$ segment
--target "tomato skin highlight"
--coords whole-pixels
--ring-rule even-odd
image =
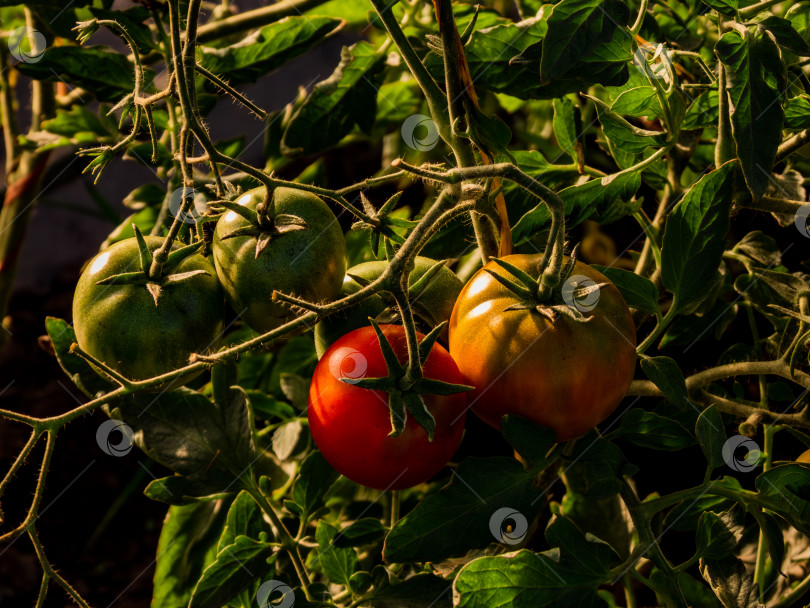
[[[280,186],[273,191],[275,213],[294,215],[304,220],[308,227],[304,230],[289,232],[273,237],[259,257],[255,256],[256,236],[239,236],[224,238],[236,230],[250,227],[250,222],[233,211],[226,211],[217,223],[212,249],[216,270],[228,301],[237,314],[253,329],[260,333],[269,331],[293,319],[296,315],[288,306],[271,300],[274,289],[316,303],[335,299],[339,293],[346,270],[346,248],[341,228],[330,208],[315,194]],[[264,188],[258,188],[245,193],[236,202],[255,211],[264,196]]]
[[[339,472],[351,480],[368,487],[381,490],[405,489],[427,481],[443,468],[457,449],[462,439],[467,403],[466,394],[460,393],[446,396],[422,395],[436,422],[434,438],[430,443],[426,432],[408,413],[404,431],[397,437],[390,437],[391,426],[387,392],[363,388],[343,382],[339,378],[385,377],[388,373],[375,330],[369,326],[352,331],[332,344],[318,363],[310,387],[308,413],[309,426],[316,445],[330,464]],[[444,348],[436,344],[423,365],[424,377],[460,384],[462,377],[455,362]],[[380,325],[400,362],[407,362],[407,348],[404,327],[397,325]]]
[[[163,374],[188,364],[188,357],[193,353],[206,353],[215,349],[223,328],[224,298],[212,264],[198,253],[188,258],[171,272],[179,273],[201,270],[207,272],[177,283],[163,286],[157,307],[145,285],[129,284],[95,285],[99,281],[113,275],[140,270],[139,250],[135,237],[115,243],[97,254],[87,265],[76,286],[73,302],[73,322],[78,344],[83,350],[132,380],[142,380]],[[165,241],[162,237],[146,236],[147,248],[153,252]],[[176,387],[193,378],[196,374],[174,380],[170,387]]]
[[[610,283],[600,289],[598,302],[592,310],[582,313],[590,319],[583,323],[560,314],[554,323],[532,309],[505,311],[520,300],[484,270],[479,270],[465,286],[456,303],[449,326],[449,349],[467,383],[477,388],[468,395],[472,411],[492,426],[500,429],[501,419],[506,413],[521,416],[554,430],[558,441],[566,441],[584,434],[612,413],[625,395],[634,375],[636,359],[635,329],[630,311],[617,288],[603,275],[586,264],[576,262],[572,275],[582,275],[598,283]],[[537,279],[541,254],[515,254],[502,258]],[[507,278],[511,275],[491,261],[485,268]]]

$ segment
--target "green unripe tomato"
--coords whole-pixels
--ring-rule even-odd
[[[287,232],[273,236],[262,252],[256,257],[257,237],[248,235],[225,238],[236,230],[251,228],[250,221],[233,211],[226,211],[217,223],[213,244],[213,256],[216,270],[228,301],[240,317],[254,330],[261,333],[269,331],[289,321],[296,316],[286,305],[271,300],[274,290],[312,302],[322,302],[332,300],[338,295],[346,268],[346,248],[341,228],[330,208],[316,195],[295,189],[280,187],[274,190],[273,197],[275,213],[296,216],[306,222],[306,229]],[[264,188],[246,192],[237,202],[255,211],[264,196]]]
[[[144,284],[120,284],[98,285],[99,281],[124,272],[134,272],[140,269],[140,255],[136,238],[129,238],[104,249],[88,263],[76,286],[73,301],[73,322],[78,344],[86,352],[131,380],[143,380],[166,373],[188,364],[188,357],[194,353],[206,353],[215,349],[223,328],[224,306],[223,294],[212,264],[200,254],[191,255],[172,270],[172,275],[200,270],[205,272],[175,283],[162,285],[157,305],[152,295]],[[164,241],[162,237],[146,236],[145,240],[150,251],[154,252]],[[172,382],[173,387],[189,381],[195,375],[189,375]],[[175,242],[173,249],[180,247]]]
[[[421,293],[410,300],[417,328],[424,333],[428,333],[433,327],[450,318],[455,301],[462,289],[462,283],[448,267],[444,266]],[[373,296],[349,308],[331,315],[317,324],[314,331],[316,352],[319,358],[323,355],[327,348],[340,337],[356,329],[369,325],[368,317],[375,318],[390,307],[393,312],[397,310],[392,296],[386,294]],[[378,278],[384,271],[387,265],[387,261],[372,261],[359,264],[348,270],[341,289],[340,297],[357,292],[362,286],[351,277],[358,277],[370,282]],[[409,285],[413,286],[437,261],[429,258],[418,256],[415,260],[413,272],[409,275]],[[441,336],[446,339],[446,329]]]

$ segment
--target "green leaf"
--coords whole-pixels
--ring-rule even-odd
[[[708,468],[712,470],[725,464],[724,451],[727,441],[725,429],[720,413],[714,405],[711,405],[702,412],[698,418],[696,425],[695,434],[697,438],[708,464]]]
[[[575,161],[577,158],[578,134],[577,123],[578,125],[579,110],[569,97],[563,97],[552,100],[554,112],[553,123],[554,132],[559,148]]]
[[[302,436],[303,426],[300,420],[294,419],[277,428],[274,432],[272,438],[272,447],[273,451],[280,461],[287,460],[294,454]]]
[[[691,433],[676,421],[658,414],[640,409],[634,408],[625,413],[621,419],[621,423],[618,429],[610,434],[610,438],[624,439],[636,445],[650,449],[670,451],[679,451],[694,444],[695,440]]]
[[[706,511],[720,511],[729,508],[733,503],[730,499],[710,494],[705,494],[695,499],[685,500],[671,509],[664,518],[664,526],[668,529],[683,531],[694,531],[701,515]],[[738,480],[732,477],[724,477],[711,483],[732,492],[741,492],[743,489]]]
[[[702,558],[708,560],[719,560],[733,554],[737,544],[742,534],[742,526],[739,521],[740,515],[735,508],[729,511],[718,514],[710,511],[703,513],[698,522],[696,533],[697,554]]]
[[[606,138],[626,153],[639,154],[649,147],[661,147],[665,142],[667,133],[642,129],[633,125],[613,111],[609,106],[596,97],[586,96],[595,103],[599,120]]]
[[[367,517],[355,521],[335,535],[331,542],[335,547],[355,547],[364,545],[374,543],[383,538],[387,530],[380,520],[372,517]]]
[[[759,596],[757,584],[753,580],[752,574],[746,568],[742,561],[731,553],[721,560],[700,560],[699,565],[701,574],[725,608],[763,608],[758,600]]]
[[[794,28],[790,20],[770,15],[757,24],[759,28],[766,30],[772,34],[779,46],[791,52],[795,55],[802,57],[806,57],[810,56],[810,46]]]
[[[99,101],[118,101],[133,90],[134,84],[134,67],[124,55],[102,46],[87,47],[67,46],[54,46],[46,49],[37,62],[27,63],[19,63],[16,67],[20,72],[33,79],[54,82],[62,81],[84,89],[94,94]],[[147,69],[147,86],[154,74]]]
[[[350,47],[344,47],[341,56],[341,62],[329,78],[315,85],[313,91],[295,110],[284,132],[281,143],[281,151],[286,156],[291,157],[323,150],[337,144],[357,124],[363,131],[370,131],[376,114],[377,89],[381,82],[382,72],[385,62],[385,55],[378,53],[369,42],[361,41]]]
[[[607,267],[593,264],[593,267],[604,275],[618,288],[629,307],[652,314],[659,314],[658,299],[658,290],[652,282],[647,278],[630,271],[618,268]]]
[[[755,483],[760,500],[759,504],[783,517],[789,524],[804,534],[810,533],[810,469],[800,464],[791,463],[774,467],[758,476]]]
[[[289,16],[250,33],[233,45],[221,48],[199,46],[197,50],[198,61],[210,71],[226,78],[231,85],[241,84],[254,81],[307,51],[321,41],[341,30],[345,24],[343,20],[326,16]]]
[[[117,387],[112,382],[101,376],[82,358],[69,352],[71,345],[77,342],[74,329],[63,320],[55,317],[46,317],[45,324],[48,335],[60,366],[73,382],[86,396],[93,398],[99,393],[107,392]]]
[[[316,540],[318,544],[318,555],[319,563],[328,579],[334,583],[349,587],[352,574],[358,569],[358,560],[355,550],[351,547],[338,547],[331,542],[340,533],[338,529],[322,519],[318,523],[316,531]]]
[[[722,14],[730,16],[735,16],[739,7],[739,0],[702,0],[704,4],[705,4],[711,8],[716,10]]]
[[[152,608],[175,608],[188,605],[192,592],[204,569],[215,560],[217,552],[217,543],[225,524],[229,506],[234,498],[227,497],[218,500],[193,503],[185,506],[173,506],[169,509],[162,527],[158,545],[153,587]]]
[[[786,576],[782,570],[785,556],[785,538],[779,521],[777,518],[765,511],[757,511],[754,515],[766,541],[767,546],[773,566],[782,576]]]
[[[507,415],[502,420],[502,433],[506,439],[519,454],[530,463],[539,465],[546,463],[546,456],[555,443],[555,435],[553,430],[538,425],[528,419],[513,415]]]
[[[483,557],[471,561],[461,569],[454,582],[454,590],[458,600],[453,603],[460,608],[490,608],[494,606],[506,608],[572,606],[587,608],[603,605],[596,595],[597,586],[611,578],[609,564],[617,558],[610,546],[592,537],[587,537],[566,517],[554,517],[546,530],[546,538],[553,549],[540,553],[523,550],[512,556]]]
[[[600,45],[610,41],[615,36],[625,36],[624,32],[620,31],[621,26],[626,25],[629,19],[629,9],[622,0],[563,0],[554,6],[547,20],[547,32],[542,44],[542,54],[540,62],[540,82],[548,82],[561,77],[580,62],[582,56],[586,56]]]
[[[42,122],[41,131],[29,133],[20,137],[20,143],[24,146],[34,145],[41,151],[67,146],[95,145],[106,142],[110,142],[118,133],[117,124],[103,113],[97,114],[80,105],[75,105],[69,110],[57,109],[55,117]]]
[[[150,19],[150,13],[144,6],[137,6],[124,10],[110,10],[102,8],[90,7],[89,10],[96,19],[113,20],[120,24],[135,41],[138,51],[143,54],[148,52],[156,47],[150,28],[144,22]],[[124,40],[117,28],[110,28],[109,31]]]
[[[606,212],[619,199],[626,201],[633,197],[641,184],[641,175],[637,172],[633,172],[591,180],[583,184],[568,187],[558,193],[565,204],[566,226],[568,230],[593,215]],[[541,202],[525,214],[513,227],[513,237],[516,244],[527,242],[540,230],[550,224],[551,215],[546,204]]]
[[[681,130],[691,130],[695,129],[716,127],[719,119],[719,94],[716,86],[703,92],[689,105],[681,125]]]
[[[373,13],[373,9],[367,0],[328,0],[322,4],[306,11],[303,15],[310,16],[327,16],[345,20],[348,26],[365,26],[368,22],[369,13]]]
[[[274,557],[275,548],[271,544],[251,539],[245,536],[238,536],[233,544],[228,545],[218,553],[215,561],[205,569],[192,594],[189,608],[221,608],[255,580],[264,577],[271,569],[267,562]]]
[[[149,456],[175,472],[185,476],[199,487],[207,488],[208,494],[243,490],[243,477],[249,475],[257,460],[251,433],[252,426],[244,392],[240,387],[228,388],[219,402],[214,403],[198,392],[185,388],[164,392],[157,395],[142,393],[117,400],[111,404],[111,416],[122,420],[133,429],[135,442]]]
[[[662,278],[664,286],[676,296],[678,306],[682,309],[705,295],[706,285],[710,284],[721,262],[729,222],[728,217],[733,189],[734,171],[738,163],[732,160],[704,176],[691,187],[674,209],[667,220],[662,249]]]
[[[252,539],[259,539],[260,534],[264,532],[271,536],[272,532],[263,517],[263,512],[256,502],[246,491],[241,491],[228,509],[226,524],[218,543],[218,552],[235,543],[238,536],[246,536]]]
[[[375,121],[375,133],[401,129],[404,121],[409,117],[420,112],[424,100],[418,85],[415,80],[398,81],[386,83],[379,87],[377,94],[377,111]]]
[[[498,540],[491,531],[492,518],[507,517],[501,509],[507,509],[525,519],[527,526],[544,507],[545,503],[539,490],[533,486],[533,473],[525,471],[513,458],[495,457],[483,459],[471,457],[463,461],[456,470],[450,483],[435,494],[428,496],[410,512],[397,522],[386,538],[384,550],[385,561],[403,563],[412,562],[437,561],[453,555],[460,555],[473,548],[480,548]],[[496,521],[496,529],[503,521]]]
[[[302,463],[299,475],[292,492],[293,500],[301,507],[305,514],[313,512],[315,508],[319,506],[322,498],[331,485],[336,481],[339,475],[326,460],[319,451],[312,451]]]
[[[669,402],[683,409],[689,405],[688,392],[683,374],[677,363],[669,357],[652,357],[642,356],[640,362],[643,371],[648,377],[662,392]]]
[[[790,98],[785,109],[785,129],[802,130],[810,128],[810,96],[804,94]]]
[[[781,142],[784,113],[779,100],[786,81],[786,72],[778,48],[768,35],[757,37],[748,34],[743,38],[738,31],[729,31],[716,43],[715,52],[722,63],[726,65],[732,133],[746,184],[755,198],[761,196],[769,185],[771,172],[778,146]]]
[[[452,602],[451,583],[437,576],[427,573],[420,573],[396,584],[386,585],[379,591],[375,590],[373,594],[373,598],[370,605],[376,608],[450,608]]]

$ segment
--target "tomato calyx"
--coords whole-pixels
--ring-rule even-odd
[[[256,211],[234,201],[218,201],[218,205],[236,213],[249,222],[248,226],[238,228],[223,236],[222,240],[243,236],[256,238],[255,256],[257,260],[261,254],[272,240],[287,233],[306,229],[310,227],[304,219],[295,215],[282,213],[274,214],[268,213],[265,206]]]
[[[404,243],[404,237],[397,233],[393,228],[410,229],[418,222],[396,217],[391,217],[390,215],[403,193],[399,191],[390,197],[378,211],[361,191],[360,196],[364,212],[369,220],[359,220],[352,225],[352,229],[367,230],[371,231],[371,243],[372,251],[379,252],[380,238],[388,239],[399,244]]]
[[[509,273],[513,278],[505,277],[489,269],[484,269],[487,273],[517,296],[520,302],[508,306],[504,311],[531,310],[546,317],[553,323],[560,314],[580,322],[588,322],[593,316],[583,314],[577,304],[590,295],[599,291],[610,283],[579,282],[572,275],[576,262],[579,244],[572,251],[570,258],[562,269],[555,283],[550,281],[550,277],[545,275],[544,258],[538,267],[540,279],[536,279],[521,269],[502,259],[495,258],[491,260]]]
[[[445,261],[437,261],[414,283],[408,287],[408,298],[415,313],[433,326],[438,322],[431,310],[419,304],[419,299],[430,286],[445,265]],[[387,324],[401,324],[401,314],[392,293],[385,288],[376,293],[383,301],[386,306],[375,318],[378,323]],[[370,285],[373,280],[348,272],[347,276],[363,287]],[[413,264],[410,271],[413,272]]]
[[[427,408],[422,395],[449,395],[475,389],[470,386],[451,383],[422,376],[420,364],[418,368],[418,373],[414,375],[410,365],[400,363],[390,343],[378,324],[373,318],[368,318],[378,338],[382,354],[388,370],[388,376],[382,377],[357,379],[340,377],[340,381],[366,389],[384,391],[389,395],[388,404],[392,429],[388,436],[397,437],[404,431],[408,413],[412,415],[417,423],[426,430],[429,441],[433,441],[436,426],[434,417]],[[446,322],[443,322],[426,335],[419,344],[419,362],[426,360]]]
[[[162,265],[159,276],[151,274],[153,254],[149,249],[139,228],[133,222],[133,228],[138,246],[140,270],[115,274],[96,282],[96,285],[144,285],[152,297],[156,308],[164,287],[183,282],[195,276],[208,273],[202,269],[178,273],[171,272],[185,260],[198,252],[203,245],[202,240],[171,251]]]

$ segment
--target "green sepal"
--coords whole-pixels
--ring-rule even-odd
[[[261,232],[256,238],[255,255],[255,259],[258,259],[260,255],[269,244],[272,239],[274,235],[268,232]]]
[[[443,321],[432,329],[422,340],[419,345],[419,349],[420,363],[424,363],[428,359],[429,354],[436,342],[442,329],[447,325],[448,321]]]
[[[240,228],[239,228],[222,237],[221,240],[225,240],[241,236],[258,238],[260,234],[260,230],[256,227],[252,226],[245,226]]]
[[[403,194],[403,191],[398,191],[387,200],[380,209],[376,215],[381,218],[386,217],[389,212],[394,208],[396,204],[400,199]]]
[[[370,390],[380,390],[388,392],[396,390],[395,382],[389,377],[361,378],[363,379],[343,378],[338,379],[342,382]]]
[[[373,281],[366,278],[351,274],[352,273],[347,273],[347,276],[357,283],[362,287],[365,287],[371,284]]]
[[[391,237],[386,237],[388,238],[384,238],[384,244],[386,259],[390,263],[394,256],[395,256],[396,252],[391,241]]]
[[[476,3],[474,15],[471,20],[460,37],[462,45],[466,46],[475,30],[475,25],[477,21],[479,15],[480,5]]]
[[[372,218],[377,216],[377,211],[371,203],[363,191],[360,192],[361,203],[365,213]]]
[[[147,245],[144,237],[137,225],[133,222],[132,226],[139,250],[141,268],[143,272],[148,273],[152,262],[152,254]]]
[[[182,262],[198,252],[204,243],[201,241],[197,241],[193,243],[170,252],[163,267],[164,273],[168,273],[175,268],[177,268]]]
[[[388,436],[393,437],[399,436],[404,430],[407,416],[405,402],[400,391],[394,390],[389,393],[389,398],[388,403],[390,414],[390,420],[392,429]]]
[[[168,275],[161,281],[161,285],[165,286],[171,284],[177,284],[196,276],[203,274],[209,275],[207,271],[200,269],[181,273],[175,273]]]
[[[159,299],[162,294],[162,288],[160,284],[152,281],[148,281],[145,285],[147,290],[153,298],[154,303],[157,308]]]
[[[409,288],[409,296],[415,298],[420,296],[425,289],[429,286],[432,281],[438,274],[445,265],[445,261],[438,261],[425,272],[422,277]]]
[[[259,226],[258,216],[256,212],[249,208],[234,201],[227,201],[223,200],[218,202],[218,205],[223,207],[236,213],[248,221],[252,226]]]
[[[419,394],[427,394],[444,396],[475,390],[475,387],[467,385],[450,383],[444,381],[428,378],[423,378],[414,383],[413,391]]]
[[[511,280],[498,274],[492,270],[484,268],[486,272],[505,287],[511,291],[522,300],[533,300],[535,296],[533,292]]]
[[[139,284],[143,284],[147,283],[148,279],[144,271],[137,271],[121,273],[109,276],[101,280],[96,282],[96,285],[109,285],[114,284],[118,285]]]
[[[388,340],[380,328],[378,323],[371,317],[368,318],[378,338],[384,360],[385,360],[390,377],[395,378],[401,377],[404,370]]]
[[[427,433],[429,442],[432,442],[435,434],[435,419],[427,408],[421,395],[414,392],[408,391],[402,395],[407,411],[413,415],[417,423],[424,428]]]
[[[492,261],[501,267],[522,283],[531,292],[536,291],[539,282],[521,269],[502,259],[497,258],[493,258]]]
[[[309,226],[303,218],[292,214],[279,214],[273,217],[273,222],[276,232],[280,234],[298,230],[304,230],[309,228]]]

